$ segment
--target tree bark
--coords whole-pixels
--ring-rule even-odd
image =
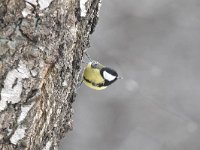
[[[59,140],[63,137],[64,133],[72,129],[72,119],[73,111],[72,104],[76,95],[76,88],[79,81],[80,68],[84,50],[89,47],[89,35],[93,32],[97,22],[100,3],[100,0],[26,0],[1,0],[0,3],[0,149],[9,150],[16,149],[23,150],[21,149],[39,150],[58,149]]]

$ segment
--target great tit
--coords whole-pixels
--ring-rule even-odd
[[[84,70],[83,77],[83,81],[85,84],[87,86],[93,89],[98,90],[102,90],[106,88],[111,84],[116,81],[116,80],[120,78],[115,70],[112,69],[108,67],[106,67],[99,63],[99,62],[92,61],[88,63]]]

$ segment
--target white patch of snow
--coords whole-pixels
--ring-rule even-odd
[[[81,14],[82,17],[85,17],[87,12],[85,4],[86,4],[87,0],[80,0],[80,4]]]
[[[18,119],[18,123],[19,123],[23,120],[24,120],[27,115],[29,111],[32,107],[34,103],[30,104],[32,105],[22,106],[21,109],[21,113]]]
[[[52,144],[52,141],[48,141],[43,149],[44,150],[49,150]]]
[[[77,33],[77,29],[76,26],[72,26],[70,29],[71,32],[74,37],[76,37]]]
[[[23,17],[25,17],[29,14],[31,14],[31,12],[28,8],[24,8],[22,12]]]
[[[33,77],[37,76],[38,72],[37,73],[36,69],[32,69],[34,70],[31,70],[31,74]]]
[[[26,65],[21,62],[20,61],[19,66],[17,69],[14,69],[9,72],[8,73],[4,82],[4,87],[1,92],[0,110],[0,111],[4,110],[7,106],[7,103],[11,103],[13,104],[17,103],[21,100],[20,97],[22,90],[22,79],[27,78],[30,76],[30,73]]]
[[[22,13],[23,17],[25,17],[30,14],[32,14],[32,9],[31,11],[32,7],[29,3],[26,2],[26,6],[23,10]]]
[[[7,132],[8,137],[12,132],[13,130],[9,128],[7,128],[8,134]]]
[[[62,84],[62,86],[66,87],[67,85],[67,81],[65,79]]]
[[[40,6],[40,10],[42,10],[48,7],[52,1],[53,0],[38,0],[38,2]]]
[[[26,128],[24,127],[20,127],[22,128],[17,128],[16,130],[10,139],[11,143],[15,145],[16,145],[18,141],[22,139],[25,135],[25,132]]]
[[[37,5],[37,1],[35,0],[25,0],[28,2],[32,4]]]
[[[98,6],[98,13],[97,11],[98,14],[97,14],[99,17],[99,12],[102,4],[101,5],[101,0],[100,0]]]

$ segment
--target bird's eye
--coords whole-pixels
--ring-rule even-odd
[[[91,65],[92,68],[97,68],[98,64],[97,62],[93,62]]]

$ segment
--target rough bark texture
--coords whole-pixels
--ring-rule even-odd
[[[81,62],[83,55],[83,50],[89,46],[89,36],[93,31],[98,19],[99,4],[99,0],[88,0],[82,5],[79,0],[14,0],[1,0],[0,3],[0,149],[8,150],[13,149],[25,149],[38,150],[57,149],[59,140],[62,138],[64,133],[72,129],[72,118],[73,111],[72,106],[76,93],[76,87],[79,81],[79,74]]]

